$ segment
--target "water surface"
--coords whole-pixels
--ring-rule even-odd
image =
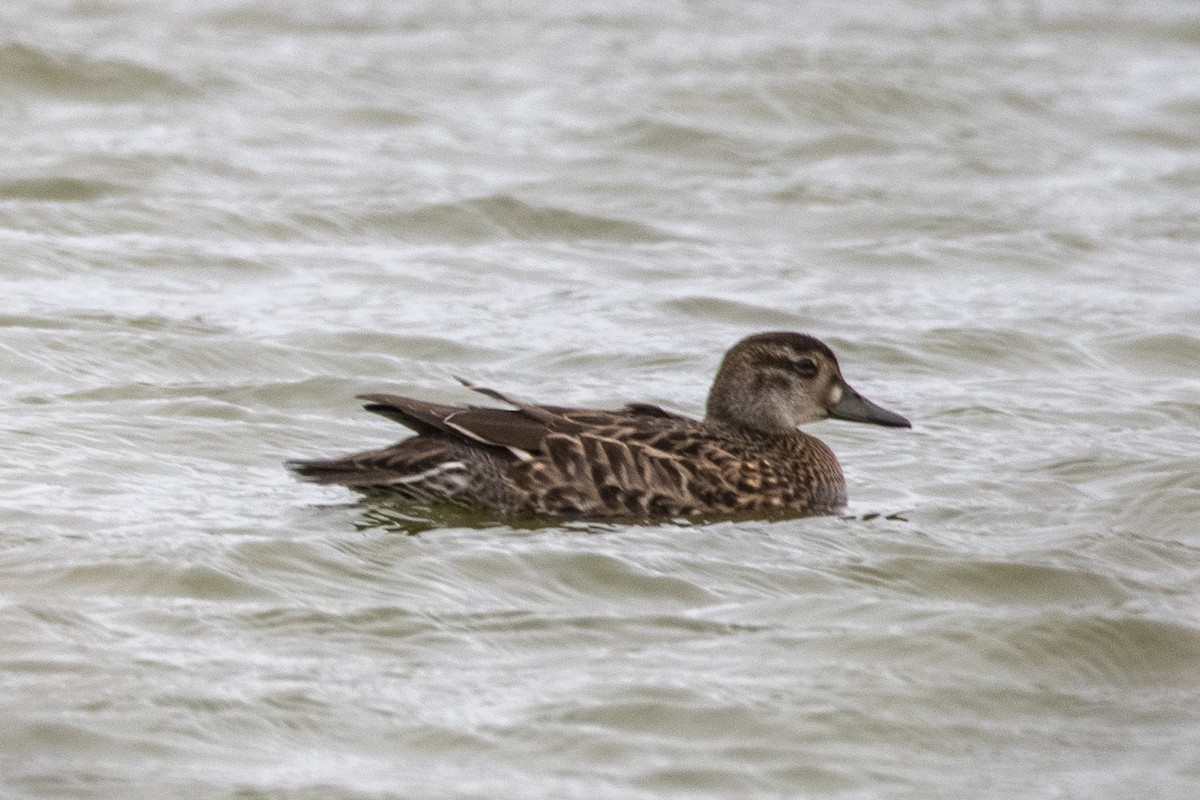
[[[0,385],[4,389],[0,500],[0,791],[5,797],[470,798],[792,797],[1069,798],[1186,797],[1200,784],[1200,536],[1200,324],[1195,265],[1200,226],[1200,21],[1190,3],[712,4],[61,3],[45,0],[6,10],[0,36]],[[402,432],[357,408],[355,393],[390,390],[448,402],[468,399],[453,374],[532,400],[602,406],[639,399],[698,414],[722,351],[746,333],[772,329],[805,330],[831,343],[858,390],[915,421],[912,432],[830,422],[811,426],[841,457],[852,493],[847,518],[676,525],[526,526],[459,517],[432,520],[291,480],[282,460],[369,448]]]

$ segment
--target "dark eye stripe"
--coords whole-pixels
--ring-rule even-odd
[[[807,357],[794,358],[776,355],[765,355],[760,362],[761,366],[765,368],[771,368],[808,377],[816,374],[819,370],[814,360]]]

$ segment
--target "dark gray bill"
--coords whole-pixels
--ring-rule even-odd
[[[829,410],[830,417],[849,421],[872,423],[885,426],[912,428],[911,422],[902,416],[881,407],[866,399],[848,385],[843,384],[843,393],[840,401]]]

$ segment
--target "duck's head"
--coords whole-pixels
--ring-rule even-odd
[[[764,432],[792,430],[801,424],[832,418],[897,427],[912,427],[908,420],[867,400],[845,382],[833,351],[818,339],[799,333],[774,332],[753,335],[738,342],[726,353],[707,400],[707,419]]]

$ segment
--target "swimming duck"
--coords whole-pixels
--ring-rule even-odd
[[[832,349],[814,337],[793,332],[769,332],[743,338],[725,354],[708,396],[704,419],[694,419],[646,403],[633,403],[613,411],[524,404],[485,387],[463,384],[511,408],[443,405],[391,394],[364,394],[365,408],[409,427],[417,434],[388,447],[333,459],[289,462],[290,468],[303,478],[320,484],[340,484],[369,494],[384,493],[406,502],[455,504],[503,514],[521,513],[582,518],[672,518],[708,514],[783,513],[801,515],[834,514],[847,503],[846,485],[838,460],[822,441],[797,429],[802,424],[830,418],[908,428],[910,421],[867,400],[845,382]]]

